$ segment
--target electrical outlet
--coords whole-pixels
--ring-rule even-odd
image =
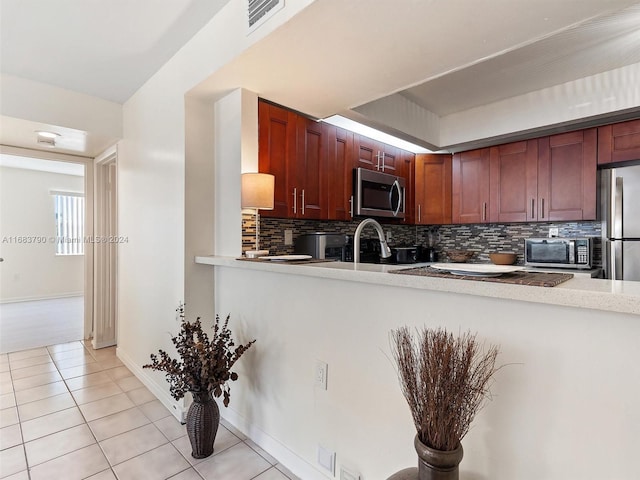
[[[314,378],[315,382],[315,386],[323,390],[327,390],[327,384],[328,364],[317,359],[315,366]]]
[[[287,246],[293,245],[293,232],[291,229],[287,229],[285,230],[284,231],[284,245]]]
[[[354,471],[350,470],[343,466],[341,466],[340,471],[340,480],[362,480],[360,475]]]
[[[549,232],[548,234],[549,238],[558,237],[559,235],[559,228],[557,227],[551,227],[549,228]]]
[[[386,241],[387,243],[391,243],[392,237],[392,235],[390,231],[387,231],[386,234]]]
[[[318,445],[317,460],[319,465],[326,469],[333,476],[335,473],[335,461],[336,453],[327,449],[321,445]]]

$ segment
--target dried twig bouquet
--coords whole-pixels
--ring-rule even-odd
[[[177,400],[183,397],[186,392],[199,393],[211,392],[215,397],[224,396],[223,405],[228,406],[230,398],[230,389],[227,381],[235,381],[238,377],[237,373],[230,371],[234,364],[251,346],[256,340],[236,346],[228,326],[230,315],[222,322],[217,314],[213,328],[213,335],[211,339],[202,329],[200,316],[193,322],[186,322],[184,312],[184,303],[175,310],[180,314],[181,322],[181,331],[171,339],[182,361],[171,358],[168,353],[160,349],[158,355],[154,354],[150,355],[152,363],[142,366],[146,368],[166,372],[166,377],[169,382],[171,395]]]
[[[476,336],[466,333],[457,337],[443,329],[430,329],[424,328],[414,336],[407,326],[391,332],[392,351],[397,367],[403,393],[409,405],[419,439],[424,444],[437,450],[446,451],[454,450],[468,431],[472,421],[490,394],[489,388],[491,378],[496,371],[495,362],[498,352],[498,347],[492,346],[485,352],[481,351],[481,347],[476,341]]]

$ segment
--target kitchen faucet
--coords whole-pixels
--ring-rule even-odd
[[[384,232],[381,225],[375,220],[371,218],[365,218],[357,227],[354,236],[354,250],[353,254],[354,264],[360,263],[360,239],[361,233],[365,226],[372,225],[376,230],[379,237],[381,248],[381,252],[380,256],[383,258],[389,258],[391,255],[391,251],[386,241]]]

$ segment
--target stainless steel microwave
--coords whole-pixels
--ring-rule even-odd
[[[405,179],[400,177],[376,171],[360,168],[354,169],[354,182],[353,209],[354,216],[405,218]]]
[[[525,239],[525,265],[543,267],[586,269],[592,268],[593,258],[593,238],[533,238]]]

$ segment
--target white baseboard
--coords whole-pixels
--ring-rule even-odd
[[[221,417],[243,433],[269,454],[275,458],[285,467],[298,477],[305,480],[327,480],[327,478],[334,478],[329,473],[325,474],[277,440],[272,437],[258,427],[250,423],[247,419],[231,408],[220,408]]]
[[[18,297],[1,299],[0,304],[11,303],[25,302],[57,299],[61,298],[82,297],[84,296],[84,292],[73,292],[69,293],[51,295],[26,297]]]
[[[133,362],[131,358],[126,355],[120,348],[116,348],[116,355],[124,364],[156,397],[173,415],[177,420],[183,423],[186,416],[186,410],[182,401],[177,401],[170,395],[168,391],[154,383],[146,371]]]

